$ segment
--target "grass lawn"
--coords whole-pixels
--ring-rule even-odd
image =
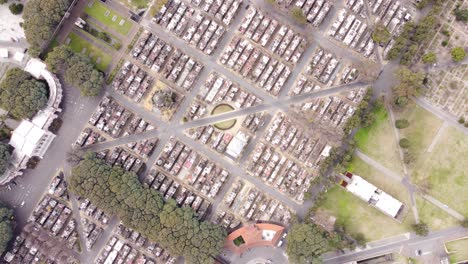
[[[84,48],[86,50],[85,54],[89,56],[96,65],[97,68],[102,71],[105,71],[109,65],[112,59],[111,56],[105,53],[90,43],[73,32],[68,35],[70,42],[68,45],[72,48],[71,49],[78,53],[83,53]]]
[[[211,115],[216,115],[225,113],[233,110],[235,109],[231,106],[227,104],[221,104],[217,106],[212,110]],[[229,119],[231,120],[222,121],[215,124],[213,125],[217,128],[221,130],[227,130],[233,127],[236,123],[236,119]]]
[[[420,220],[428,224],[431,231],[441,230],[450,227],[458,225],[459,221],[446,213],[441,209],[419,196],[416,196],[416,203]]]
[[[102,23],[104,25],[112,29],[125,36],[128,34],[134,23],[127,19],[126,19],[113,10],[109,8],[97,0],[90,2],[93,5],[86,5],[85,9],[85,13]]]
[[[466,217],[468,217],[468,195],[467,191],[468,181],[468,172],[465,170],[468,163],[468,137],[457,129],[452,127],[447,127],[444,131],[435,147],[431,153],[424,153],[420,159],[415,165],[412,175],[412,181],[420,186],[427,186],[429,193],[437,199],[446,204]]]
[[[335,186],[328,190],[324,200],[319,209],[331,214],[337,218],[337,223],[345,227],[347,233],[363,233],[368,241],[378,240],[408,232],[412,229],[410,226],[413,222],[411,214],[407,214],[405,221],[401,224],[369,205],[359,198],[350,193],[339,186]]]
[[[383,106],[374,110],[375,121],[374,124],[369,127],[359,129],[355,136],[357,147],[364,153],[377,161],[389,169],[397,173],[402,174],[402,168],[398,151],[398,147],[389,114],[388,113],[384,106]]]
[[[459,240],[453,241],[446,243],[446,246],[449,253],[450,263],[455,263],[468,260],[468,249],[467,251],[468,245],[468,240],[467,238]]]
[[[414,155],[417,161],[422,154],[426,152],[436,134],[443,123],[440,119],[424,109],[416,105],[415,105],[400,113],[396,113],[397,119],[406,118],[410,123],[409,127],[400,130],[401,137],[409,139],[411,143],[410,150]]]

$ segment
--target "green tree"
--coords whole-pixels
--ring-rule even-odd
[[[13,3],[9,5],[9,9],[12,14],[17,15],[22,13],[23,9],[23,4],[19,3]]]
[[[429,232],[429,228],[427,224],[423,222],[419,222],[421,223],[414,224],[411,226],[413,230],[417,235],[422,236],[427,236]]]
[[[461,221],[461,226],[465,228],[468,228],[468,218],[466,218]]]
[[[457,8],[454,12],[456,17],[456,20],[459,21],[467,22],[468,20],[468,9],[461,9]]]
[[[465,123],[465,118],[464,117],[460,117],[458,120],[458,123],[463,124]]]
[[[422,61],[425,63],[429,63],[431,64],[436,62],[437,61],[436,54],[434,52],[430,52],[426,54],[422,57]]]
[[[4,173],[6,170],[8,166],[9,161],[11,156],[10,149],[9,145],[8,145],[4,143],[0,142],[0,175]]]
[[[9,1],[7,0],[0,0],[0,5],[5,4]]]
[[[295,21],[301,24],[305,24],[307,21],[307,19],[305,15],[304,14],[303,10],[299,7],[295,7],[291,9],[291,15]]]
[[[458,62],[462,61],[465,57],[466,55],[465,51],[463,47],[456,47],[451,50],[451,55],[454,62]]]
[[[5,251],[9,242],[13,237],[13,211],[2,204],[0,204],[0,255],[2,255]]]
[[[69,0],[29,0],[26,4],[23,15],[24,22],[23,26],[27,40],[30,45],[29,52],[32,56],[38,56],[45,43],[50,39],[56,27],[64,15],[71,1]]]
[[[415,72],[406,67],[401,67],[395,72],[395,76],[400,80],[399,84],[393,87],[393,95],[395,99],[395,105],[403,106],[407,104],[409,98],[413,96],[417,96],[422,88],[423,87],[424,75],[423,73]]]
[[[390,40],[391,36],[391,34],[385,26],[381,24],[380,24],[376,26],[372,34],[372,39],[376,42],[381,44],[386,43]]]
[[[87,153],[79,164],[72,169],[72,176],[70,180],[70,190],[80,196],[88,198],[91,202],[109,214],[117,215],[126,226],[141,233],[153,242],[159,243],[163,247],[169,250],[172,255],[183,255],[188,263],[213,263],[213,257],[218,255],[222,250],[226,233],[224,229],[207,221],[199,221],[191,208],[179,208],[173,198],[165,202],[161,194],[154,189],[143,186],[134,173],[128,172],[119,167],[112,167],[91,153]]]
[[[400,147],[405,148],[405,149],[410,147],[410,142],[407,138],[403,138],[401,139],[400,139],[399,143]]]
[[[322,254],[331,248],[329,242],[326,237],[325,232],[317,226],[313,224],[296,224],[291,226],[291,228],[287,236],[287,245],[286,252],[288,256],[291,263],[321,263],[321,254]]]
[[[406,119],[399,119],[395,121],[395,127],[399,129],[403,129],[408,127],[409,125],[409,121]]]
[[[36,79],[28,73],[18,68],[13,68],[8,71],[0,85],[0,106],[6,110],[9,111],[12,116],[18,119],[29,118],[33,117],[47,102],[48,98],[47,85]]]
[[[101,91],[104,81],[104,75],[98,70],[97,70],[91,60],[85,55],[73,52],[70,47],[62,45],[54,48],[48,55],[46,59],[46,64],[51,71],[55,73],[63,73],[66,82],[78,88],[83,96],[97,96]]]
[[[367,242],[367,240],[364,234],[359,232],[360,233],[356,233],[352,235],[353,238],[359,246],[365,246],[365,245]]]

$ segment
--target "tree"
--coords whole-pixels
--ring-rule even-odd
[[[465,218],[465,219],[461,221],[461,226],[465,228],[468,228],[468,218]]]
[[[461,9],[458,8],[454,11],[456,18],[457,21],[467,22],[468,20],[468,9]]]
[[[322,263],[320,256],[325,252],[331,249],[330,243],[326,235],[326,232],[314,224],[310,223],[311,224],[296,224],[292,225],[290,230],[286,238],[287,242],[286,252],[288,256],[291,263]]]
[[[12,14],[17,15],[22,13],[23,9],[23,4],[19,3],[13,3],[9,5],[9,9]]]
[[[5,4],[9,1],[7,0],[0,0],[0,5]]]
[[[48,98],[48,91],[46,84],[36,79],[28,73],[18,68],[14,68],[9,70],[0,85],[0,106],[9,112],[13,117],[18,119],[31,118],[42,108],[46,105]]]
[[[405,149],[410,147],[410,142],[407,138],[403,138],[401,139],[400,139],[399,143],[400,147],[405,148]]]
[[[13,237],[13,224],[14,226],[13,219],[13,211],[2,204],[0,204],[0,255],[2,255],[6,249],[9,242]]]
[[[413,96],[417,96],[422,88],[423,87],[424,75],[423,73],[415,72],[411,71],[408,67],[401,67],[395,72],[395,76],[399,79],[400,83],[393,87],[393,95],[395,99],[395,104],[399,106],[405,106],[407,103],[409,98]]]
[[[65,81],[78,88],[83,96],[97,96],[101,91],[104,81],[103,74],[98,70],[87,56],[80,53],[73,52],[70,47],[62,45],[54,48],[48,55],[45,62],[50,70],[55,73],[64,73]]]
[[[305,15],[304,14],[303,10],[299,7],[295,7],[291,9],[291,15],[295,21],[301,24],[305,24],[307,21],[307,19]]]
[[[372,39],[376,42],[380,44],[382,44],[387,43],[390,39],[391,38],[391,34],[385,26],[381,24],[380,24],[376,26],[372,34]]]
[[[412,228],[415,233],[420,236],[427,236],[429,232],[429,229],[427,224],[423,222],[419,222],[421,223],[413,224],[412,223]]]
[[[451,50],[451,55],[454,62],[458,62],[462,61],[465,57],[466,55],[465,51],[463,47],[456,47]]]
[[[360,233],[356,233],[352,235],[353,238],[360,247],[365,246],[365,245],[367,242],[367,240],[364,234],[359,232]]]
[[[425,63],[427,63],[431,64],[436,62],[437,61],[436,54],[434,52],[430,52],[426,54],[422,57],[422,61]]]
[[[465,118],[464,117],[460,117],[458,120],[458,123],[463,124],[465,123]]]
[[[6,170],[8,166],[9,161],[11,156],[10,148],[7,144],[0,142],[0,175],[3,174]]]
[[[409,121],[406,119],[399,119],[395,121],[395,127],[399,129],[403,129],[408,127],[409,125]]]
[[[225,230],[218,226],[206,221],[199,221],[190,207],[179,208],[173,198],[165,202],[161,194],[152,188],[146,187],[140,183],[136,174],[132,172],[127,172],[119,167],[112,167],[91,153],[87,153],[79,164],[72,169],[72,175],[69,182],[71,191],[80,196],[88,198],[92,203],[109,214],[117,215],[126,226],[139,232],[152,241],[158,243],[163,247],[169,250],[172,255],[183,255],[188,263],[212,263],[214,257],[220,253],[223,247],[226,234]]]
[[[31,0],[26,3],[23,16],[24,22],[23,26],[28,43],[30,44],[29,53],[34,56],[38,56],[45,43],[50,39],[55,29],[64,15],[71,1],[69,0]]]

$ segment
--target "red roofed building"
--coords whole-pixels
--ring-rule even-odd
[[[262,246],[269,246],[273,247],[276,246],[281,237],[284,232],[285,227],[278,225],[274,224],[262,223],[254,224],[242,227],[236,230],[229,234],[225,241],[225,247],[235,254],[239,255],[251,248]]]

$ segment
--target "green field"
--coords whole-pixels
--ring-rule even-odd
[[[384,106],[374,109],[375,122],[369,127],[359,129],[355,136],[357,147],[364,153],[389,169],[397,173],[402,174],[402,168],[398,150],[398,146],[395,137],[395,135],[389,115]]]
[[[453,263],[457,263],[459,262],[468,260],[468,238],[467,238],[459,240],[453,241],[446,243],[446,246],[449,253],[450,262]]]
[[[405,221],[401,224],[374,208],[370,206],[365,202],[339,186],[335,186],[328,190],[324,200],[318,209],[336,217],[337,224],[344,226],[346,232],[350,234],[363,233],[368,241],[378,240],[408,232],[411,230],[411,225],[413,222],[411,214],[407,214]]]
[[[409,127],[400,130],[401,138],[408,138],[411,143],[410,152],[414,154],[417,161],[423,153],[427,151],[427,149],[430,145],[433,139],[437,133],[443,122],[435,116],[429,112],[422,108],[418,106],[413,107],[408,107],[408,110],[398,113],[399,119],[406,118],[410,123]]]
[[[420,220],[428,224],[431,231],[435,231],[458,225],[459,221],[446,213],[441,209],[419,196],[416,196],[416,203]]]
[[[68,35],[70,42],[68,45],[72,48],[71,49],[78,53],[83,53],[84,48],[86,50],[85,54],[89,56],[96,65],[99,70],[104,71],[107,69],[112,59],[112,57],[96,47],[90,43],[73,32]]]
[[[468,217],[468,196],[467,192],[468,180],[468,172],[465,170],[468,163],[468,138],[464,133],[453,127],[447,127],[444,131],[433,151],[429,153],[424,153],[414,167],[411,180],[419,186],[426,186],[430,195],[434,196],[437,199],[446,204],[466,217]]]
[[[134,23],[127,19],[126,19],[113,10],[109,8],[100,2],[96,0],[97,1],[91,2],[93,6],[86,5],[85,9],[85,13],[102,23],[104,25],[112,29],[125,36],[128,34]],[[124,21],[122,25],[120,25],[121,21]]]
[[[221,104],[217,106],[212,110],[211,115],[216,115],[225,113],[233,110],[235,109],[231,106],[227,104]],[[233,127],[236,123],[236,119],[229,119],[231,120],[222,121],[215,124],[213,125],[217,128],[221,130],[227,130]]]

